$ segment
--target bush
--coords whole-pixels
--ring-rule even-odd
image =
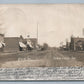
[[[41,49],[42,50],[47,50],[49,47],[47,43],[44,43]]]

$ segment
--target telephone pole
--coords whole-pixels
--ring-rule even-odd
[[[83,37],[84,35],[84,27],[83,29]]]
[[[37,22],[37,45],[38,43],[38,30],[39,24]]]

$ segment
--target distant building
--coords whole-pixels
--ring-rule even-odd
[[[76,37],[71,37],[70,48],[70,50],[79,51],[80,51],[84,50],[84,38]]]
[[[66,50],[70,50],[70,42],[66,42]]]
[[[0,34],[0,42],[4,42],[4,34]]]
[[[66,50],[66,45],[62,45],[61,49],[64,50]]]
[[[4,45],[5,47],[4,38],[4,34],[0,34],[0,52],[4,51]]]

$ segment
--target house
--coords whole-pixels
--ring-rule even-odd
[[[80,51],[84,50],[84,38],[76,37],[71,37],[70,48],[70,50],[79,51]]]

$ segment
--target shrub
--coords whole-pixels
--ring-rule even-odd
[[[49,47],[47,43],[44,43],[41,49],[42,50],[47,50]]]

